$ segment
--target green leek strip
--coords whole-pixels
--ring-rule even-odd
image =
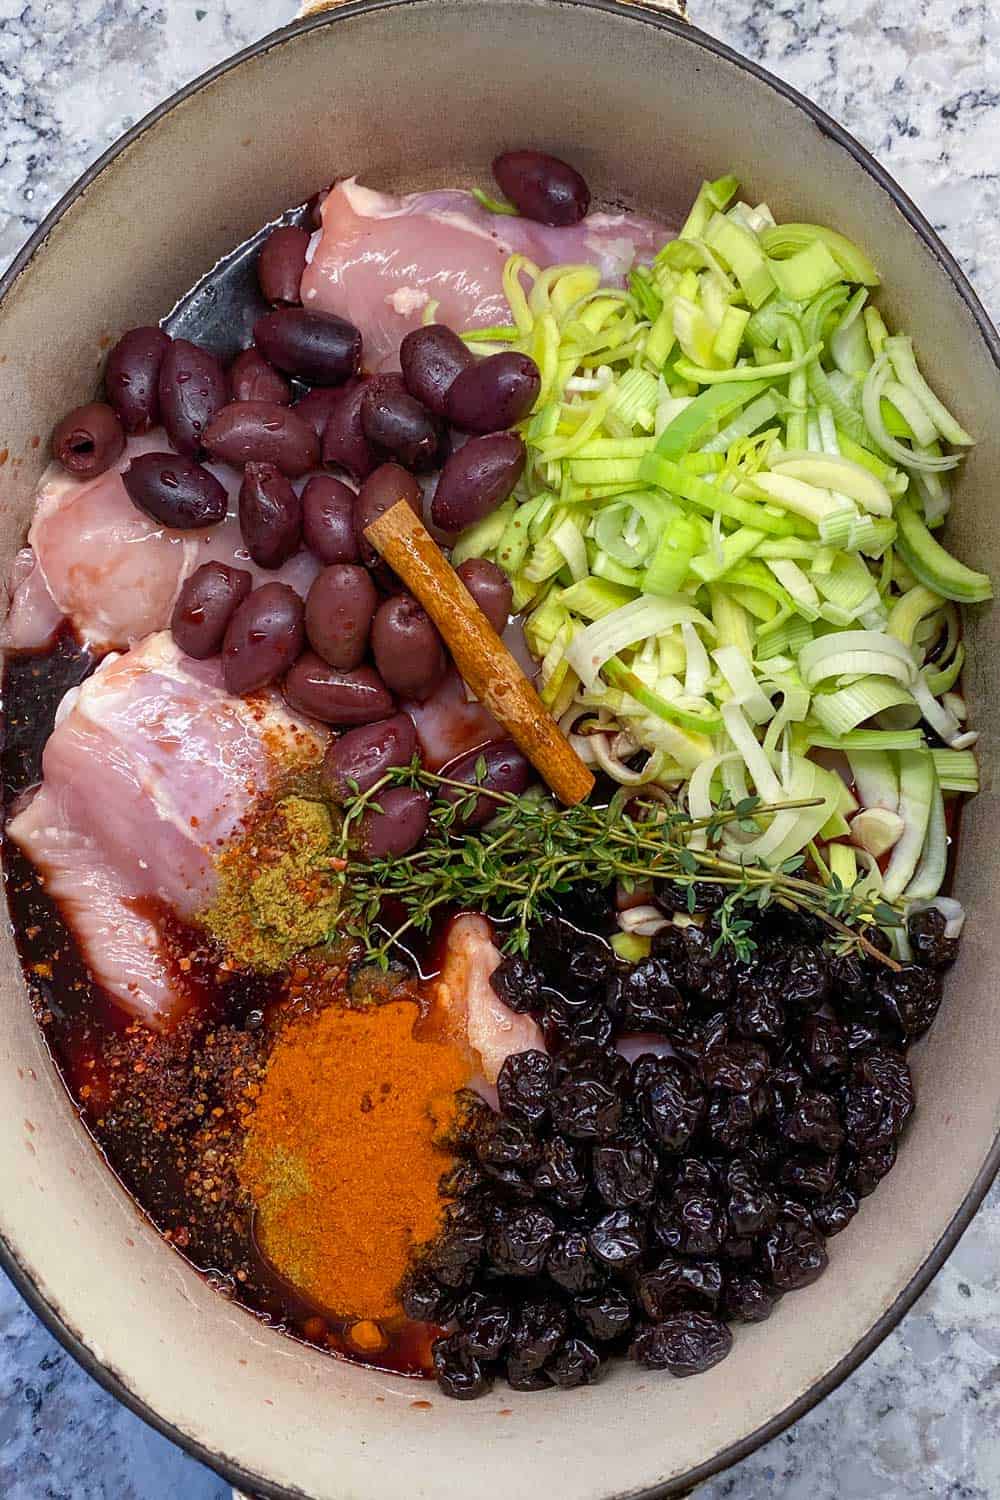
[[[909,485],[909,476],[888,464],[869,449],[854,441],[841,427],[835,428],[838,445],[842,456],[867,469],[878,478],[891,495],[896,498],[905,493]]]
[[[813,243],[820,242],[831,255],[847,280],[867,286],[876,286],[880,284],[879,274],[868,256],[852,241],[840,233],[824,226],[808,223],[787,223],[764,231],[760,238],[760,244],[766,255],[772,259],[784,259],[808,249]]]
[[[769,500],[795,515],[799,516],[818,527],[824,518],[836,516],[845,512],[854,513],[854,505],[837,500],[827,491],[793,477],[772,472],[754,476],[753,484],[756,489],[763,491]]]
[[[767,627],[757,633],[757,660],[762,663],[786,653],[795,656],[813,638],[811,626],[802,616],[795,615],[779,623],[778,628],[772,631]]]
[[[701,528],[693,517],[679,514],[664,527],[655,551],[650,559],[643,578],[643,588],[645,592],[661,596],[676,594],[687,576],[691,561],[702,541]]]
[[[821,240],[816,239],[809,245],[784,259],[769,258],[768,268],[780,294],[791,301],[808,301],[841,280],[841,270],[836,260]]]
[[[948,837],[943,795],[937,776],[934,756],[929,755],[933,776],[932,799],[923,848],[915,871],[903,894],[904,901],[930,900],[938,895],[946,875],[948,858]]]
[[[855,884],[858,872],[856,851],[849,843],[832,843],[826,851],[831,875],[837,879],[844,890],[851,890]]]
[[[703,182],[683,227],[678,237],[682,239],[700,238],[715,213],[726,209],[739,188],[739,180],[729,174],[715,180]]]
[[[851,299],[830,339],[830,351],[837,368],[849,376],[864,376],[874,361],[863,316],[863,310],[869,294],[865,287],[860,287]]]
[[[869,677],[862,682],[828,693],[819,694],[813,699],[812,714],[827,733],[840,739],[863,723],[888,709],[913,705],[913,696],[896,680]]]
[[[941,670],[925,669],[924,674],[928,688],[934,697],[939,697],[943,694],[951,691],[959,679],[965,660],[965,649],[963,644],[959,643],[956,649],[951,662]]]
[[[898,380],[921,405],[944,440],[956,446],[971,446],[976,441],[958,422],[937,398],[918,369],[911,339],[898,335],[886,339],[885,351],[888,355]]]
[[[678,707],[644,684],[639,677],[618,658],[614,657],[604,663],[602,671],[607,680],[627,693],[656,717],[685,729],[706,735],[716,734],[722,727],[722,717],[716,713],[700,714]]]
[[[757,431],[775,418],[779,412],[779,402],[773,392],[768,392],[748,404],[743,411],[739,412],[715,435],[702,444],[699,450],[701,454],[725,454],[733,444]],[[712,391],[723,391],[726,387],[711,387]],[[741,392],[745,394],[747,388],[743,387]]]
[[[909,647],[913,646],[916,629],[922,620],[937,610],[944,602],[942,596],[922,585],[918,585],[897,599],[888,615],[886,631]]]
[[[900,751],[899,756],[900,791],[899,812],[904,824],[903,834],[893,849],[883,880],[883,887],[886,898],[891,901],[899,899],[914,875],[920,860],[928,830],[936,785],[933,759],[927,751]]]
[[[590,571],[594,576],[622,586],[637,593],[642,588],[643,574],[641,570],[629,568],[621,565],[606,554],[601,552],[592,544],[593,553],[591,557],[591,548],[587,548],[590,559]]]
[[[598,620],[632,602],[634,597],[633,591],[606,580],[589,576],[558,592],[558,601],[561,607],[589,621]]]
[[[891,365],[887,354],[883,352],[877,359],[866,377],[862,394],[862,411],[867,431],[879,449],[896,463],[911,471],[941,472],[955,467],[960,461],[959,455],[949,455],[939,458],[928,456],[902,444],[891,434],[882,415],[881,400],[884,389],[891,376]]]
[[[672,420],[657,439],[655,451],[664,458],[674,460],[682,458],[693,449],[700,448],[718,433],[721,425],[729,421],[739,411],[768,389],[770,381],[760,380],[737,388],[714,387],[701,393]]]
[[[651,938],[630,932],[617,932],[610,939],[610,944],[618,957],[624,962],[634,964],[639,962],[651,953]]]
[[[919,581],[945,598],[968,604],[987,601],[994,596],[988,575],[970,569],[947,552],[931,534],[911,503],[904,501],[897,506],[896,515],[899,531],[896,544],[897,550],[906,566]]]
[[[733,599],[724,586],[710,583],[708,588],[711,616],[717,632],[717,642],[721,645],[734,645],[750,660],[753,655],[753,638],[747,611]]]
[[[941,789],[946,792],[976,794],[980,788],[978,763],[974,752],[934,748],[931,753]]]
[[[771,515],[763,506],[741,499],[718,486],[693,475],[678,464],[664,458],[658,452],[648,455],[640,461],[639,478],[687,501],[709,517],[717,513],[738,525],[747,526],[766,534],[781,536],[791,535],[796,530],[787,517]]]
[[[844,438],[857,445],[870,450],[876,447],[875,440],[868,430],[862,413],[847,402],[838,392],[818,359],[806,367],[809,393],[816,404],[828,406],[833,413],[843,453],[847,453]]]
[[[509,518],[496,546],[495,555],[498,565],[510,576],[521,572],[530,544],[530,525],[548,497],[544,493],[516,508]]]
[[[739,382],[755,382],[760,379],[762,372],[759,366],[741,365],[731,369],[717,370],[696,364],[688,359],[678,359],[675,364],[675,372],[679,378],[700,385],[714,385]],[[780,360],[764,367],[768,383],[807,367],[820,353],[823,346],[816,342],[796,358]]]
[[[456,568],[467,559],[483,557],[497,547],[508,525],[518,508],[516,500],[510,499],[492,513],[464,530],[454,544],[451,554],[451,564]]]
[[[849,751],[853,750],[862,751],[874,750],[887,751],[924,748],[925,744],[923,733],[918,729],[905,730],[855,729],[840,736],[813,729],[809,733],[809,744],[822,749]]]
[[[716,633],[713,623],[696,608],[689,598],[677,595],[672,599],[643,596],[590,626],[574,639],[569,652],[572,666],[587,689],[593,689],[604,662],[619,651],[682,623],[686,620],[703,628],[713,637]]]
[[[891,497],[880,480],[863,467],[844,457],[831,454],[815,454],[804,452],[787,452],[772,461],[772,470],[845,495],[872,513],[883,516],[891,516],[893,508]]]
[[[642,476],[640,466],[641,460],[637,458],[613,459],[580,459],[572,456],[568,461],[570,479],[574,484],[590,487],[625,484],[635,486]]]
[[[690,572],[703,582],[713,582],[723,577],[754,551],[756,547],[763,539],[763,533],[744,527],[724,539],[717,555],[714,550],[691,557]]]
[[[713,362],[725,366],[732,367],[737,359],[746,325],[750,315],[748,311],[734,307],[728,307],[716,332],[711,351]]]
[[[716,214],[710,222],[705,233],[705,241],[733,271],[750,306],[755,309],[759,308],[775,290],[775,280],[756,236],[723,214]]]

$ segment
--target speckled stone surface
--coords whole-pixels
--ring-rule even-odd
[[[1000,313],[1000,11],[987,4],[928,0],[691,0],[694,21],[794,84],[845,123],[889,167],[945,236],[995,317]],[[702,1500],[996,1500],[1000,1495],[1000,1192],[995,1190],[942,1273],[901,1326],[842,1388],[789,1432],[698,1493]],[[288,0],[0,0],[0,266],[84,167],[137,118],[188,78],[294,16]],[[226,1500],[229,1489],[105,1395],[46,1334],[9,1285],[0,1282],[0,1495],[5,1500]]]

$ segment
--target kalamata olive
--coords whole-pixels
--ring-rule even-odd
[[[313,650],[329,664],[343,671],[349,671],[359,666],[364,659],[373,616],[378,602],[376,591],[368,570],[353,564],[334,564],[323,569],[316,577],[306,598],[305,623],[307,638]]]
[[[340,389],[317,387],[306,392],[294,405],[295,412],[305,420],[313,429],[321,443],[325,428],[332,407],[340,395]]]
[[[432,413],[440,417],[445,416],[448,392],[457,376],[474,362],[474,356],[459,336],[444,324],[433,324],[413,330],[405,336],[400,347],[400,361],[403,378],[410,393]]]
[[[126,432],[134,435],[147,431],[159,421],[160,413],[158,383],[162,360],[171,340],[161,328],[152,326],[140,326],[127,331],[118,341],[109,354],[105,372],[105,384],[108,400],[115,410]]]
[[[349,381],[343,386],[328,393],[331,397],[322,438],[324,464],[344,469],[359,484],[371,473],[379,461],[365,434],[362,418],[362,407],[370,382],[366,377]]]
[[[557,158],[535,150],[517,150],[501,154],[493,161],[493,174],[503,193],[524,217],[552,226],[566,226],[575,224],[585,217],[590,203],[590,192],[584,179],[574,168]]]
[[[305,546],[323,563],[354,563],[358,557],[358,547],[354,526],[355,492],[341,480],[325,475],[317,475],[309,479],[301,492],[302,510],[302,533]]]
[[[295,226],[282,226],[272,231],[263,245],[258,260],[258,279],[263,298],[272,303],[296,304],[300,302],[300,282],[305,268],[310,236],[308,230]]]
[[[323,224],[322,212],[323,206],[331,191],[331,187],[326,187],[316,192],[308,201],[307,206],[310,222],[313,228],[320,229]]]
[[[183,584],[172,614],[171,631],[177,646],[188,655],[200,660],[217,655],[221,650],[227,626],[234,611],[251,592],[252,576],[249,571],[233,568],[218,561],[210,561],[198,567]]]
[[[326,723],[347,726],[372,723],[390,716],[396,711],[393,699],[375,670],[369,666],[363,666],[351,671],[342,671],[331,666],[315,653],[307,650],[297,660],[285,680],[284,689],[286,700],[293,709]]]
[[[164,525],[178,529],[195,529],[215,524],[225,518],[228,505],[227,491],[215,476],[193,459],[170,452],[147,452],[134,458],[123,476],[124,485],[131,500],[138,508]]]
[[[522,474],[525,461],[525,447],[519,433],[505,432],[472,439],[450,456],[442,469],[433,498],[431,514],[435,526],[446,532],[457,532],[488,515],[507,499]]]
[[[384,601],[377,610],[371,628],[372,649],[376,665],[386,685],[400,696],[421,702],[428,698],[443,678],[447,663],[440,636],[422,606],[409,594],[398,594]]]
[[[301,598],[289,585],[272,581],[254,590],[235,610],[226,629],[222,651],[223,673],[226,686],[230,693],[242,695],[271,684],[284,675],[302,651],[304,643],[303,604]]]
[[[424,471],[434,466],[440,444],[440,428],[434,418],[407,389],[400,374],[390,373],[372,378],[363,397],[360,408],[363,431],[370,444],[378,450],[392,454],[405,466],[415,471]]]
[[[254,330],[255,342],[272,365],[313,385],[338,385],[359,372],[363,336],[354,325],[333,313],[295,308],[286,308],[269,313],[257,321]]]
[[[230,367],[229,374],[232,396],[235,401],[260,401],[285,406],[291,403],[291,388],[289,382],[254,348],[243,351],[237,355]]]
[[[253,561],[263,569],[277,569],[298,551],[301,538],[301,501],[289,481],[274,464],[250,462],[246,465],[239,495],[239,519],[241,534]]]
[[[318,466],[320,457],[319,443],[311,426],[292,409],[261,401],[235,401],[223,407],[213,418],[204,435],[205,448],[214,459],[238,466],[249,462],[272,463],[288,478],[299,477]]]
[[[511,609],[513,591],[510,581],[500,568],[490,561],[480,558],[469,558],[455,570],[496,633],[501,634],[506,626]]]
[[[358,831],[358,844],[363,857],[369,859],[401,856],[413,851],[423,838],[428,826],[430,801],[427,793],[417,788],[399,786],[388,788],[378,794],[379,811],[370,808],[360,819]]]
[[[336,801],[344,801],[355,791],[360,795],[376,784],[390,768],[408,765],[413,758],[417,745],[415,726],[412,719],[405,713],[400,713],[378,723],[349,730],[330,744],[324,758],[323,774],[326,787]]]
[[[374,567],[379,561],[379,555],[364,536],[364,529],[401,499],[406,501],[417,516],[422,518],[422,494],[418,483],[414,477],[397,464],[387,463],[378,467],[363,483],[359,492],[355,509],[355,526],[361,559],[365,566]]]
[[[117,415],[110,405],[99,402],[90,402],[72,410],[55,426],[51,443],[53,457],[70,473],[80,479],[90,479],[106,471],[120,456],[124,448],[125,435]]]
[[[183,454],[195,457],[203,446],[204,434],[213,416],[229,399],[228,379],[220,361],[211,352],[183,339],[172,340],[164,352],[159,371],[158,392],[161,420],[174,447]]]
[[[526,789],[533,776],[531,764],[513,742],[507,739],[466,754],[442,771],[449,780],[477,784],[493,792],[518,795]],[[490,820],[502,805],[490,797],[485,795],[478,798],[470,815],[463,818],[462,827],[478,827]],[[442,788],[441,796],[447,801],[458,801],[465,795],[455,787]],[[485,776],[477,778],[477,767],[481,759],[485,764]]]
[[[460,430],[475,433],[492,433],[513,426],[531,411],[540,390],[540,373],[531,357],[512,351],[503,351],[477,362],[458,375],[450,387],[446,403],[448,420]]]

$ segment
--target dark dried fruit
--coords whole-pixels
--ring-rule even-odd
[[[406,1316],[416,1321],[425,1321],[443,1324],[449,1321],[454,1311],[453,1293],[440,1285],[425,1268],[418,1266],[410,1271],[403,1283],[400,1294],[401,1305]]]
[[[461,1400],[474,1399],[491,1389],[492,1379],[469,1349],[463,1334],[454,1333],[433,1342],[432,1355],[437,1380],[444,1393],[450,1397]]]
[[[626,1032],[658,1032],[669,1033],[673,1024],[685,1015],[687,1005],[672,980],[670,963],[662,958],[650,957],[634,965],[626,974],[611,981],[613,1003],[610,1007],[619,1018],[619,1029]]]
[[[719,1262],[714,1260],[686,1261],[667,1255],[655,1267],[643,1273],[636,1282],[636,1293],[643,1312],[653,1322],[660,1323],[669,1313],[686,1309],[698,1309],[713,1312],[717,1309],[722,1290],[722,1272]]]
[[[525,957],[511,956],[502,960],[490,977],[490,984],[497,996],[512,1010],[518,1013],[527,1013],[541,1009],[542,1002],[542,976]]]
[[[605,1282],[605,1272],[591,1254],[586,1234],[577,1229],[567,1229],[556,1234],[549,1248],[546,1263],[546,1270],[550,1278],[566,1291],[578,1295],[598,1290]]]
[[[787,957],[782,988],[782,998],[789,1011],[812,1012],[819,1009],[830,996],[830,967],[825,954],[821,949],[804,946],[791,952]]]
[[[816,1090],[803,1088],[799,1093],[793,1106],[779,1115],[779,1130],[784,1140],[796,1145],[816,1147],[820,1152],[832,1153],[838,1150],[844,1139],[844,1130],[836,1102],[831,1096]]]
[[[583,1148],[559,1136],[555,1136],[543,1143],[540,1162],[535,1170],[532,1181],[535,1188],[561,1207],[572,1209],[580,1206],[585,1198],[589,1184],[585,1152]]]
[[[628,1333],[632,1325],[633,1316],[632,1305],[624,1293],[613,1287],[608,1287],[590,1296],[577,1299],[574,1303],[574,1312],[591,1337],[600,1342],[611,1342]]]
[[[939,973],[915,964],[905,964],[896,972],[881,966],[874,986],[876,995],[890,1018],[898,1024],[907,1043],[913,1042],[925,1033],[934,1021],[942,999],[942,980]]]
[[[897,1158],[897,1146],[894,1139],[889,1139],[883,1143],[872,1147],[859,1156],[856,1169],[856,1180],[859,1196],[868,1196],[874,1191],[880,1181],[892,1170]]]
[[[762,1322],[768,1318],[782,1295],[760,1276],[750,1271],[729,1271],[726,1276],[722,1299],[721,1312],[726,1318],[750,1323]]]
[[[733,1161],[727,1168],[725,1180],[729,1193],[727,1208],[729,1223],[734,1235],[738,1237],[756,1235],[772,1223],[777,1211],[777,1204],[773,1194],[763,1185],[758,1172],[751,1163],[744,1161]]]
[[[829,1261],[822,1236],[808,1211],[790,1200],[786,1200],[775,1223],[764,1237],[762,1248],[764,1261],[774,1285],[781,1291],[794,1290],[811,1284],[823,1273]]]
[[[859,1195],[847,1183],[840,1183],[828,1197],[820,1200],[811,1206],[811,1212],[815,1223],[822,1233],[829,1238],[845,1229],[857,1212],[860,1205]]]
[[[683,1255],[700,1256],[714,1256],[719,1252],[726,1234],[726,1214],[718,1197],[704,1189],[694,1188],[683,1188],[676,1191],[672,1199],[660,1201],[653,1214],[653,1228],[656,1239],[663,1248]]]
[[[464,1335],[469,1352],[478,1359],[492,1361],[500,1358],[510,1340],[512,1329],[512,1313],[509,1305],[495,1296],[482,1292],[473,1292],[467,1296],[456,1310],[455,1316]]]
[[[579,1140],[608,1139],[618,1131],[624,1115],[629,1072],[627,1062],[615,1052],[603,1052],[595,1048],[583,1047],[573,1050],[573,1057],[560,1058],[560,1067],[551,1105],[553,1124],[560,1133]]]
[[[657,1159],[652,1149],[639,1137],[622,1137],[594,1147],[593,1174],[594,1185],[604,1202],[611,1207],[649,1207],[654,1200],[656,1188]]]
[[[555,1220],[541,1208],[528,1205],[513,1205],[502,1210],[487,1240],[487,1253],[494,1268],[502,1274],[513,1276],[535,1276],[542,1270],[548,1249],[556,1230]]]
[[[531,1130],[538,1130],[547,1119],[553,1079],[552,1062],[546,1053],[535,1049],[508,1056],[501,1068],[497,1081],[497,1091],[500,1110],[508,1118],[519,1122]]]
[[[553,1386],[566,1390],[593,1383],[600,1373],[601,1360],[597,1351],[582,1338],[575,1336],[567,1339],[545,1367],[545,1373]]]
[[[638,1104],[647,1129],[658,1145],[670,1152],[682,1152],[706,1117],[707,1102],[704,1090],[689,1068],[677,1058],[655,1058],[639,1072],[638,1064],[647,1062],[644,1057],[637,1060],[635,1090]]]
[[[566,1334],[568,1325],[568,1315],[564,1306],[553,1297],[535,1297],[526,1299],[517,1310],[513,1322],[510,1341],[511,1357],[519,1362],[524,1371],[539,1370],[555,1353]]]
[[[630,1350],[630,1357],[644,1368],[667,1370],[676,1377],[691,1376],[708,1370],[727,1356],[732,1346],[731,1330],[719,1319],[703,1312],[679,1312],[669,1315],[662,1323],[639,1333]]]
[[[811,1074],[818,1079],[826,1081],[846,1073],[849,1062],[849,1052],[846,1033],[843,1027],[831,1017],[817,1015],[808,1017],[802,1025],[800,1044],[803,1058]]]
[[[765,1047],[749,1042],[732,1042],[707,1050],[702,1063],[702,1076],[709,1087],[734,1093],[745,1094],[750,1093],[762,1083],[769,1069],[770,1061]]]
[[[798,1196],[811,1200],[825,1197],[833,1191],[837,1181],[839,1164],[836,1156],[815,1153],[801,1152],[790,1155],[782,1165],[779,1172],[779,1180],[782,1185]]]
[[[910,915],[907,926],[909,939],[914,957],[919,964],[937,970],[945,970],[953,964],[957,956],[959,943],[958,939],[946,937],[947,921],[943,913],[935,907]]]
[[[588,1238],[591,1250],[598,1260],[612,1271],[620,1273],[631,1269],[639,1263],[645,1248],[646,1238],[642,1219],[635,1211],[624,1209],[614,1209],[600,1218],[590,1231]]]

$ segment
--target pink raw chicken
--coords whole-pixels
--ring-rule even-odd
[[[183,531],[163,527],[135,507],[122,484],[121,471],[141,452],[171,450],[165,434],[159,430],[129,440],[119,464],[95,479],[79,483],[54,465],[43,476],[28,537],[35,565],[30,567],[30,554],[20,553],[12,582],[13,596],[2,643],[13,649],[40,649],[48,644],[63,618],[68,618],[83,641],[98,652],[122,649],[167,626],[181,584],[202,562],[217,560],[252,571],[256,583],[276,579],[287,582],[304,595],[321,565],[303,550],[279,571],[264,573],[249,560],[235,515],[240,475],[222,464],[209,466],[230,493],[230,512],[225,522],[205,530]]]
[[[448,932],[442,969],[435,983],[435,1000],[458,1035],[464,1035],[481,1062],[483,1075],[488,1085],[494,1085],[507,1055],[531,1049],[545,1050],[545,1044],[540,1028],[530,1016],[515,1013],[502,1002],[490,985],[490,976],[501,960],[501,954],[494,944],[492,925],[480,915],[468,914],[457,917]]]
[[[48,894],[56,900],[96,981],[128,1012],[153,1026],[162,1026],[187,1006],[182,977],[172,971],[150,903],[164,903],[184,919],[210,903],[216,887],[213,855],[237,827],[255,794],[267,786],[273,770],[288,753],[315,753],[321,744],[315,733],[291,717],[277,697],[233,698],[223,689],[219,659],[198,663],[180,653],[168,633],[161,631],[124,656],[111,659],[63,701],[43,756],[43,783],[27,807],[8,823],[8,834],[38,867]]]
[[[322,212],[323,225],[302,281],[303,305],[341,314],[362,330],[367,367],[378,368],[394,366],[402,336],[421,323],[427,302],[438,301],[435,319],[458,330],[511,322],[502,287],[503,267],[510,253],[522,253],[542,268],[556,263],[597,264],[605,281],[620,284],[633,263],[648,263],[674,232],[649,219],[630,213],[592,213],[576,227],[550,228],[519,217],[490,214],[467,191],[446,189],[395,197],[367,189],[352,178],[336,184],[325,200]]]

